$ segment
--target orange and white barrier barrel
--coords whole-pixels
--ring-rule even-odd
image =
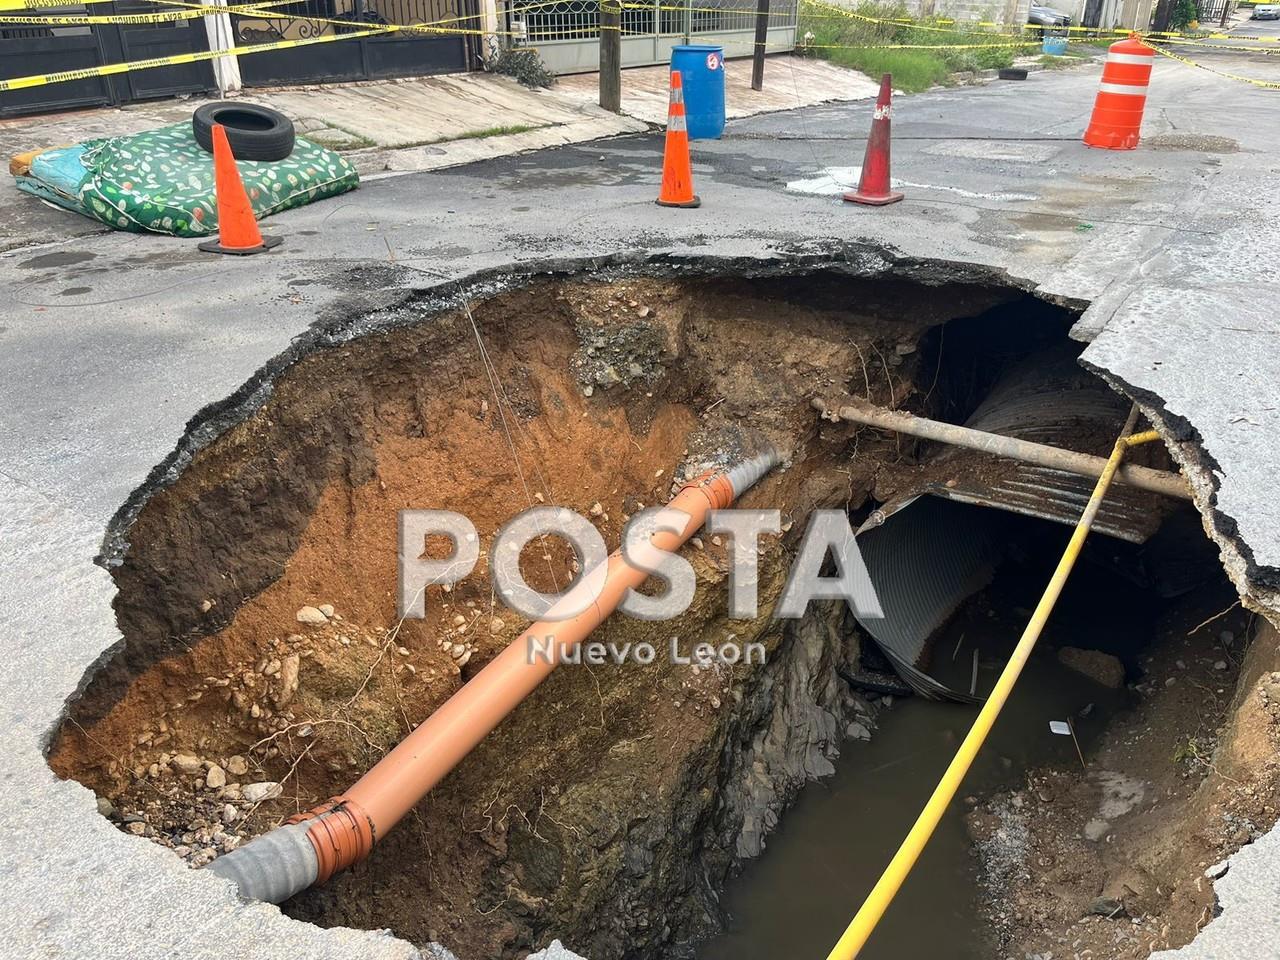
[[[1119,150],[1133,149],[1138,145],[1148,86],[1156,52],[1141,42],[1136,33],[1110,46],[1090,122],[1082,140],[1089,147]]]

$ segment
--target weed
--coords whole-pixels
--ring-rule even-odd
[[[865,2],[847,16],[829,5],[802,0],[797,31],[805,39],[798,50],[858,70],[877,80],[884,73],[892,74],[894,88],[914,93],[948,81],[952,73],[1010,67],[1016,54],[1034,52],[1035,44],[1008,46],[1010,38],[979,30],[965,31],[961,25],[945,25],[946,29],[921,29],[944,25],[921,19],[913,24],[882,22],[906,18],[907,10],[901,3],[884,4]],[[927,45],[939,49],[906,49],[901,45]],[[859,16],[882,21],[874,23]]]
[[[498,126],[471,131],[460,134],[452,139],[458,140],[473,139],[481,139],[491,137],[523,133],[538,129],[545,125],[534,124],[530,125],[522,124]]]
[[[535,50],[525,48],[505,49],[484,61],[484,70],[513,77],[523,85],[533,88],[553,86],[556,76],[545,64]]]

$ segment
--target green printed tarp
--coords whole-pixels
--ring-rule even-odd
[[[87,141],[79,158],[85,171],[76,193],[80,212],[118,229],[139,232],[156,232],[185,237],[202,237],[218,233],[212,156],[196,143],[189,121],[134,135]],[[280,161],[236,161],[256,216],[260,219],[278,211],[288,209],[351,190],[358,186],[358,174],[348,162],[332,151],[298,137],[292,155]],[[40,182],[41,154],[33,160],[29,179]],[[18,186],[40,195],[20,178]]]

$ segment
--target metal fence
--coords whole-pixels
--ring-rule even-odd
[[[98,23],[90,25],[46,26],[0,26],[0,77],[9,78],[69,71],[207,50],[207,34],[201,18],[177,21],[127,24]],[[0,116],[122,103],[177,94],[203,93],[214,85],[209,63],[188,63],[41,85],[0,93]],[[90,6],[72,3],[16,12],[50,16],[123,15],[160,12],[174,9],[145,0],[119,0]]]
[[[302,39],[323,35],[353,32],[368,24],[379,25],[393,24],[408,25],[451,21],[445,26],[471,28],[474,23],[458,21],[463,6],[454,0],[303,0],[277,12],[248,16],[236,15],[236,33],[238,38],[246,43],[269,42],[286,39]]]
[[[1219,23],[1223,18],[1224,12],[1228,6],[1234,8],[1235,4],[1232,0],[1197,0],[1198,19],[1202,25],[1209,26]]]
[[[472,56],[469,33],[416,34],[399,31],[380,36],[357,38],[339,43],[317,45],[242,59],[239,66],[246,86],[354,80],[465,71]],[[356,32],[369,25],[441,23],[447,29],[473,30],[478,22],[478,5],[472,0],[304,0],[274,14],[233,17],[237,44],[242,46]]]
[[[621,21],[623,67],[667,62],[673,45],[684,41],[723,44],[727,57],[748,56],[753,50],[757,0],[624,0]],[[543,60],[556,73],[588,72],[598,69],[599,7],[597,0],[563,0],[549,3],[542,0],[510,0],[506,6],[507,29],[517,45],[536,46]],[[799,0],[772,0],[769,17],[768,50],[775,51],[794,47]]]

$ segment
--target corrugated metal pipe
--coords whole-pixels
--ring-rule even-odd
[[[1109,461],[1104,458],[920,417],[908,413],[865,404],[831,407],[816,397],[810,404],[826,417],[895,431],[920,438],[967,448],[997,456],[1031,463],[1095,479],[1101,476]],[[1189,501],[1193,497],[1185,479],[1177,474],[1136,465],[1122,465],[1116,475],[1116,481],[1144,490]]]
[[[569,652],[612,614],[630,589],[641,587],[649,574],[628,564],[618,550],[607,559],[601,591],[583,612],[568,619],[539,621],[529,627],[346,792],[212,862],[209,871],[235,882],[244,898],[279,903],[365,858],[371,850],[415,805],[556,668],[559,657],[530,657],[530,643],[554,635],[556,647]],[[781,461],[772,448],[723,472],[710,472],[686,484],[667,505],[690,517],[683,531],[660,530],[649,537],[652,546],[673,553],[701,528],[712,510],[726,508]],[[566,600],[592,580],[589,574],[581,578]]]

